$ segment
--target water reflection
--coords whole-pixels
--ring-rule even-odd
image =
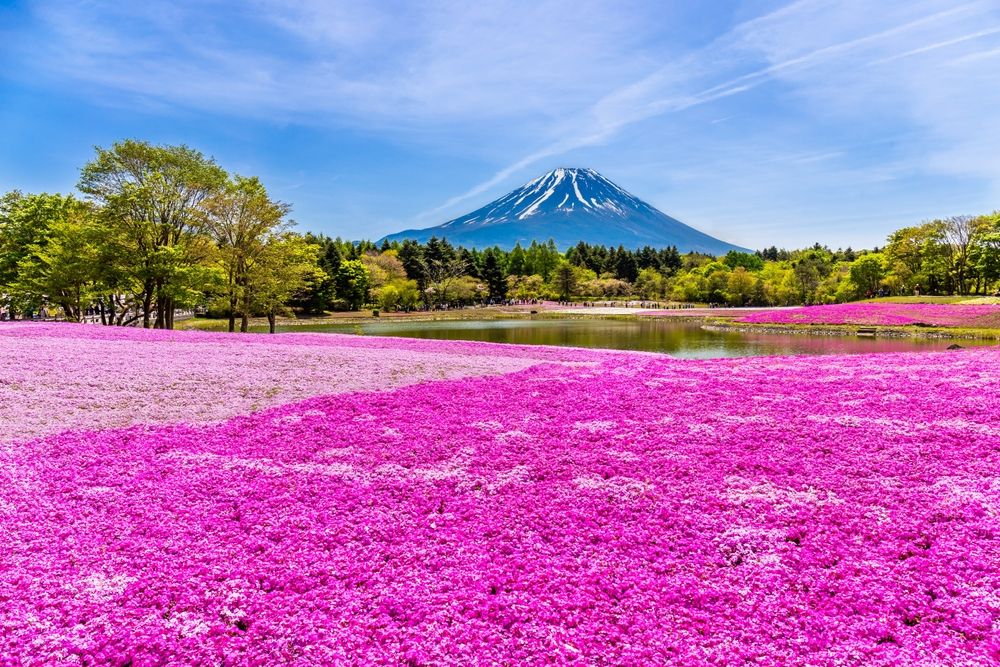
[[[955,341],[928,339],[862,338],[856,337],[766,334],[708,331],[695,322],[660,320],[625,321],[592,319],[532,320],[514,320],[417,322],[413,321],[371,322],[355,325],[290,326],[282,331],[319,331],[368,335],[460,340],[536,345],[570,346],[660,352],[683,358],[703,358],[803,354],[832,354],[943,350]],[[992,343],[985,341],[963,340],[958,343],[965,347]]]

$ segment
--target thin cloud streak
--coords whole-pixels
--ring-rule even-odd
[[[993,57],[1000,56],[1000,47],[998,47],[972,53],[952,59],[948,64],[956,65],[973,62]]]
[[[554,142],[497,171],[493,176],[465,192],[450,198],[440,205],[415,216],[414,221],[422,221],[483,193],[500,184],[516,173],[545,159],[605,141],[623,128],[659,115],[676,113],[754,89],[771,80],[779,73],[794,68],[807,68],[833,59],[851,50],[889,38],[968,10],[977,4],[971,3],[962,6],[934,13],[870,35],[817,49],[809,53],[738,76],[689,96],[667,98],[648,102],[641,110],[609,122],[599,132],[574,140]],[[804,1],[794,3],[761,17],[754,18],[737,26],[706,49],[706,54],[721,44],[774,17],[786,18],[795,11],[812,3]],[[656,80],[658,71],[637,82],[618,89],[603,98],[587,110],[582,116],[593,116],[603,103],[625,92],[632,92],[644,82]],[[994,31],[983,31],[984,36]]]
[[[991,35],[1000,34],[1000,26],[998,26],[955,38],[939,42],[891,56],[873,61],[871,64],[876,65],[887,63],[925,53],[950,46],[982,38]]]

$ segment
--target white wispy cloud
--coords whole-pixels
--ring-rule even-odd
[[[920,108],[923,98],[935,98],[945,88],[960,96],[982,95],[980,84],[986,83],[974,72],[944,74],[926,70],[916,74],[901,67],[889,67],[896,61],[995,36],[1000,28],[960,32],[996,14],[996,5],[975,1],[958,5],[928,2],[913,3],[906,11],[887,12],[880,22],[870,20],[864,2],[837,3],[803,0],[738,25],[702,49],[605,96],[562,129],[589,125],[597,130],[553,142],[497,171],[492,177],[417,217],[423,219],[483,193],[524,169],[550,157],[606,141],[623,128],[662,115],[674,114],[753,90],[762,85],[777,81],[793,85],[796,94],[857,97],[880,88],[874,95],[894,98],[900,119],[915,120],[950,141],[950,147],[925,158],[925,166],[966,170],[1000,184],[1000,172],[995,167],[1000,139],[1000,122],[979,112],[980,121],[964,127],[951,119],[952,114]],[[849,72],[877,65],[883,69],[877,74],[866,72],[864,81],[853,80]],[[744,63],[762,61],[766,64],[734,76],[729,74]],[[713,75],[723,81],[698,90],[700,83]],[[864,113],[864,104],[859,104],[847,113]],[[969,103],[981,110],[982,100]],[[965,57],[967,62],[979,54]],[[942,78],[951,77],[945,86]]]
[[[51,34],[45,43],[23,44],[24,64],[36,70],[132,94],[154,97],[189,107],[270,118],[323,119],[408,128],[423,124],[511,118],[531,114],[543,121],[595,99],[608,79],[634,78],[643,64],[627,53],[642,46],[651,33],[649,10],[633,13],[592,1],[570,3],[565,1],[466,3],[442,1],[416,4],[301,2],[216,3],[208,13],[202,3],[183,0],[170,4],[142,3],[126,6],[106,0],[80,3],[42,0],[34,10]]]
[[[908,179],[911,200],[919,197],[924,174],[957,179],[976,205],[1000,194],[1000,103],[995,64],[1000,53],[1000,4],[995,0],[918,0],[872,4],[869,0],[799,0],[760,11],[758,15],[727,25],[718,9],[680,1],[508,0],[482,3],[436,0],[420,3],[253,0],[243,3],[225,0],[124,3],[107,0],[39,0],[29,6],[36,29],[7,39],[0,52],[4,76],[66,89],[97,104],[150,110],[167,117],[174,109],[371,134],[437,154],[471,156],[483,167],[467,174],[460,193],[422,201],[423,214],[399,210],[396,219],[440,222],[470,200],[488,197],[558,160],[593,155],[636,178],[649,196],[674,201],[707,229],[748,229],[764,216],[730,211],[768,211],[799,197],[820,200],[833,179],[856,194]],[[654,175],[629,165],[650,160],[658,150],[671,153]],[[669,188],[681,180],[700,204]],[[387,219],[385,211],[375,211],[369,219]],[[710,193],[726,192],[724,205]]]
[[[971,59],[959,62],[954,58],[994,49],[1000,42],[1000,5],[994,2],[971,2],[950,9],[952,14],[936,18],[862,52],[855,58],[824,68],[813,76],[791,73],[783,80],[815,108],[822,108],[847,119],[865,119],[866,114],[893,120],[897,125],[919,129],[918,151],[913,157],[913,166],[929,173],[971,176],[987,184],[995,194],[1000,194],[1000,117],[985,111],[1000,104],[1000,89],[996,85],[996,72],[989,62]],[[859,2],[828,10],[827,22],[836,22],[840,12],[862,12],[865,5]],[[928,12],[942,3],[915,3],[910,11]],[[787,25],[776,37],[774,44],[790,32],[802,29],[802,25]],[[765,54],[778,49],[765,47]]]
[[[968,34],[919,47],[914,49],[873,61],[873,65],[882,64],[940,49],[989,36],[1000,34],[1000,26],[978,31]]]

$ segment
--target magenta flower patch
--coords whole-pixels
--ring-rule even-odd
[[[854,303],[811,306],[787,309],[779,309],[752,314],[736,319],[737,322],[760,324],[813,324],[879,326],[903,326],[923,324],[928,326],[943,327],[991,328],[1000,326],[1000,306],[985,304],[903,304],[876,302],[872,303]]]

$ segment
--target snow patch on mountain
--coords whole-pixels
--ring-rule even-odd
[[[475,211],[432,228],[406,231],[387,236],[389,240],[410,238],[424,242],[432,236],[448,238],[452,243],[477,247],[497,245],[508,249],[518,242],[525,244],[533,240],[543,242],[551,238],[563,249],[580,241],[627,247],[650,245],[658,247],[675,246],[682,252],[692,251],[721,254],[738,247],[705,234],[665,214],[629,193],[590,168],[557,168],[530,181],[521,187]]]

